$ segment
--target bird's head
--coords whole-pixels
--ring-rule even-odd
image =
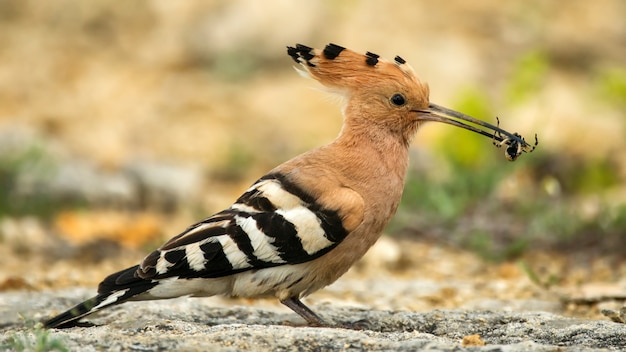
[[[334,44],[329,44],[322,50],[298,44],[294,47],[287,47],[287,52],[301,67],[298,71],[305,76],[313,78],[333,92],[345,98],[344,114],[346,119],[345,124],[365,128],[373,128],[378,125],[382,130],[400,136],[407,145],[422,122],[435,121],[449,124],[475,132],[491,138],[495,141],[508,145],[515,143],[521,146],[520,152],[529,151],[533,148],[518,134],[511,133],[491,124],[429,102],[429,86],[418,79],[412,67],[397,55],[392,62],[371,53],[361,54]],[[481,126],[483,129],[465,123],[460,120]]]

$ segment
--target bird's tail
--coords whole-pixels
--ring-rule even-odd
[[[139,266],[135,266],[130,268],[120,271],[109,276],[100,283],[98,290],[98,294],[54,317],[43,322],[44,328],[67,328],[79,325],[78,321],[82,318],[88,315],[110,306],[122,303],[132,298],[153,288],[157,284],[149,280],[142,279],[134,275]]]

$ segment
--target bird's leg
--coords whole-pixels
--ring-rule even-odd
[[[283,304],[292,310],[306,320],[309,325],[322,327],[330,325],[325,323],[321,317],[320,317],[309,308],[301,302],[298,297],[289,297],[291,298],[279,301]]]
[[[320,317],[309,308],[300,301],[298,297],[289,297],[291,298],[279,301],[283,304],[288,307],[299,315],[306,320],[309,325],[315,327],[332,327],[349,329],[354,330],[365,330],[369,328],[369,322],[365,320],[360,320],[356,322],[352,323],[347,323],[336,325],[332,325],[327,323]]]

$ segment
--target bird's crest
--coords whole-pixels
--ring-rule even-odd
[[[400,56],[396,56],[393,61],[385,60],[378,55],[370,52],[363,54],[358,53],[335,44],[330,43],[322,50],[298,44],[294,47],[287,47],[288,53],[301,67],[299,72],[318,81],[325,86],[340,94],[349,94],[355,91],[383,85],[387,83],[391,85],[417,90],[415,93],[428,101],[428,86],[417,78],[412,67]]]

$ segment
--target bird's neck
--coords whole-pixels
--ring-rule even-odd
[[[361,124],[351,125],[346,121],[339,135],[332,144],[333,148],[337,148],[338,153],[347,155],[354,162],[360,162],[359,169],[366,170],[369,174],[374,175],[386,174],[390,173],[397,176],[403,181],[408,165],[408,153],[409,143],[400,133],[376,126]]]
[[[331,143],[301,155],[278,167],[275,171],[290,175],[297,174],[296,182],[320,193],[327,192],[334,192],[335,188],[347,187],[356,191],[362,196],[366,204],[370,204],[372,212],[380,212],[384,220],[384,213],[392,214],[397,206],[402,194],[408,163],[408,144],[392,132],[382,129],[378,126],[368,126],[361,124],[353,125],[345,123],[338,137]]]
[[[358,191],[367,201],[381,206],[394,212],[401,197],[408,165],[408,145],[398,138],[394,138],[384,131],[374,127],[364,128],[344,125],[340,134],[332,143],[324,147],[335,157],[332,163],[333,168],[343,175],[346,185]]]

